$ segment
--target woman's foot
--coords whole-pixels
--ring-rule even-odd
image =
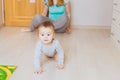
[[[66,28],[65,32],[69,34],[71,33],[71,29],[70,28]]]
[[[30,32],[32,31],[28,28],[23,28],[25,29],[21,29],[21,32]]]

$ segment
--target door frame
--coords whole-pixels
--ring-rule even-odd
[[[4,24],[4,0],[1,0],[1,14],[2,20],[1,18],[2,23],[1,21],[0,26],[3,26]]]

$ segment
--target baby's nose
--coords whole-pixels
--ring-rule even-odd
[[[45,39],[46,38],[49,36],[45,35]]]

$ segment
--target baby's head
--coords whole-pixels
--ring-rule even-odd
[[[41,41],[45,44],[50,44],[54,38],[55,37],[55,33],[53,24],[49,21],[45,21],[47,22],[44,22],[40,25],[38,29],[39,31],[39,37]]]

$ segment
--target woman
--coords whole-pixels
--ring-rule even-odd
[[[34,31],[38,26],[40,24],[46,21],[51,21],[53,23],[55,31],[58,32],[63,32],[70,33],[71,31],[70,25],[71,21],[71,16],[70,5],[70,1],[68,0],[44,0],[45,7],[43,12],[40,16],[40,14],[35,15],[33,18],[32,23],[30,27],[30,29],[25,29],[22,31]],[[47,16],[48,13],[48,18]]]

